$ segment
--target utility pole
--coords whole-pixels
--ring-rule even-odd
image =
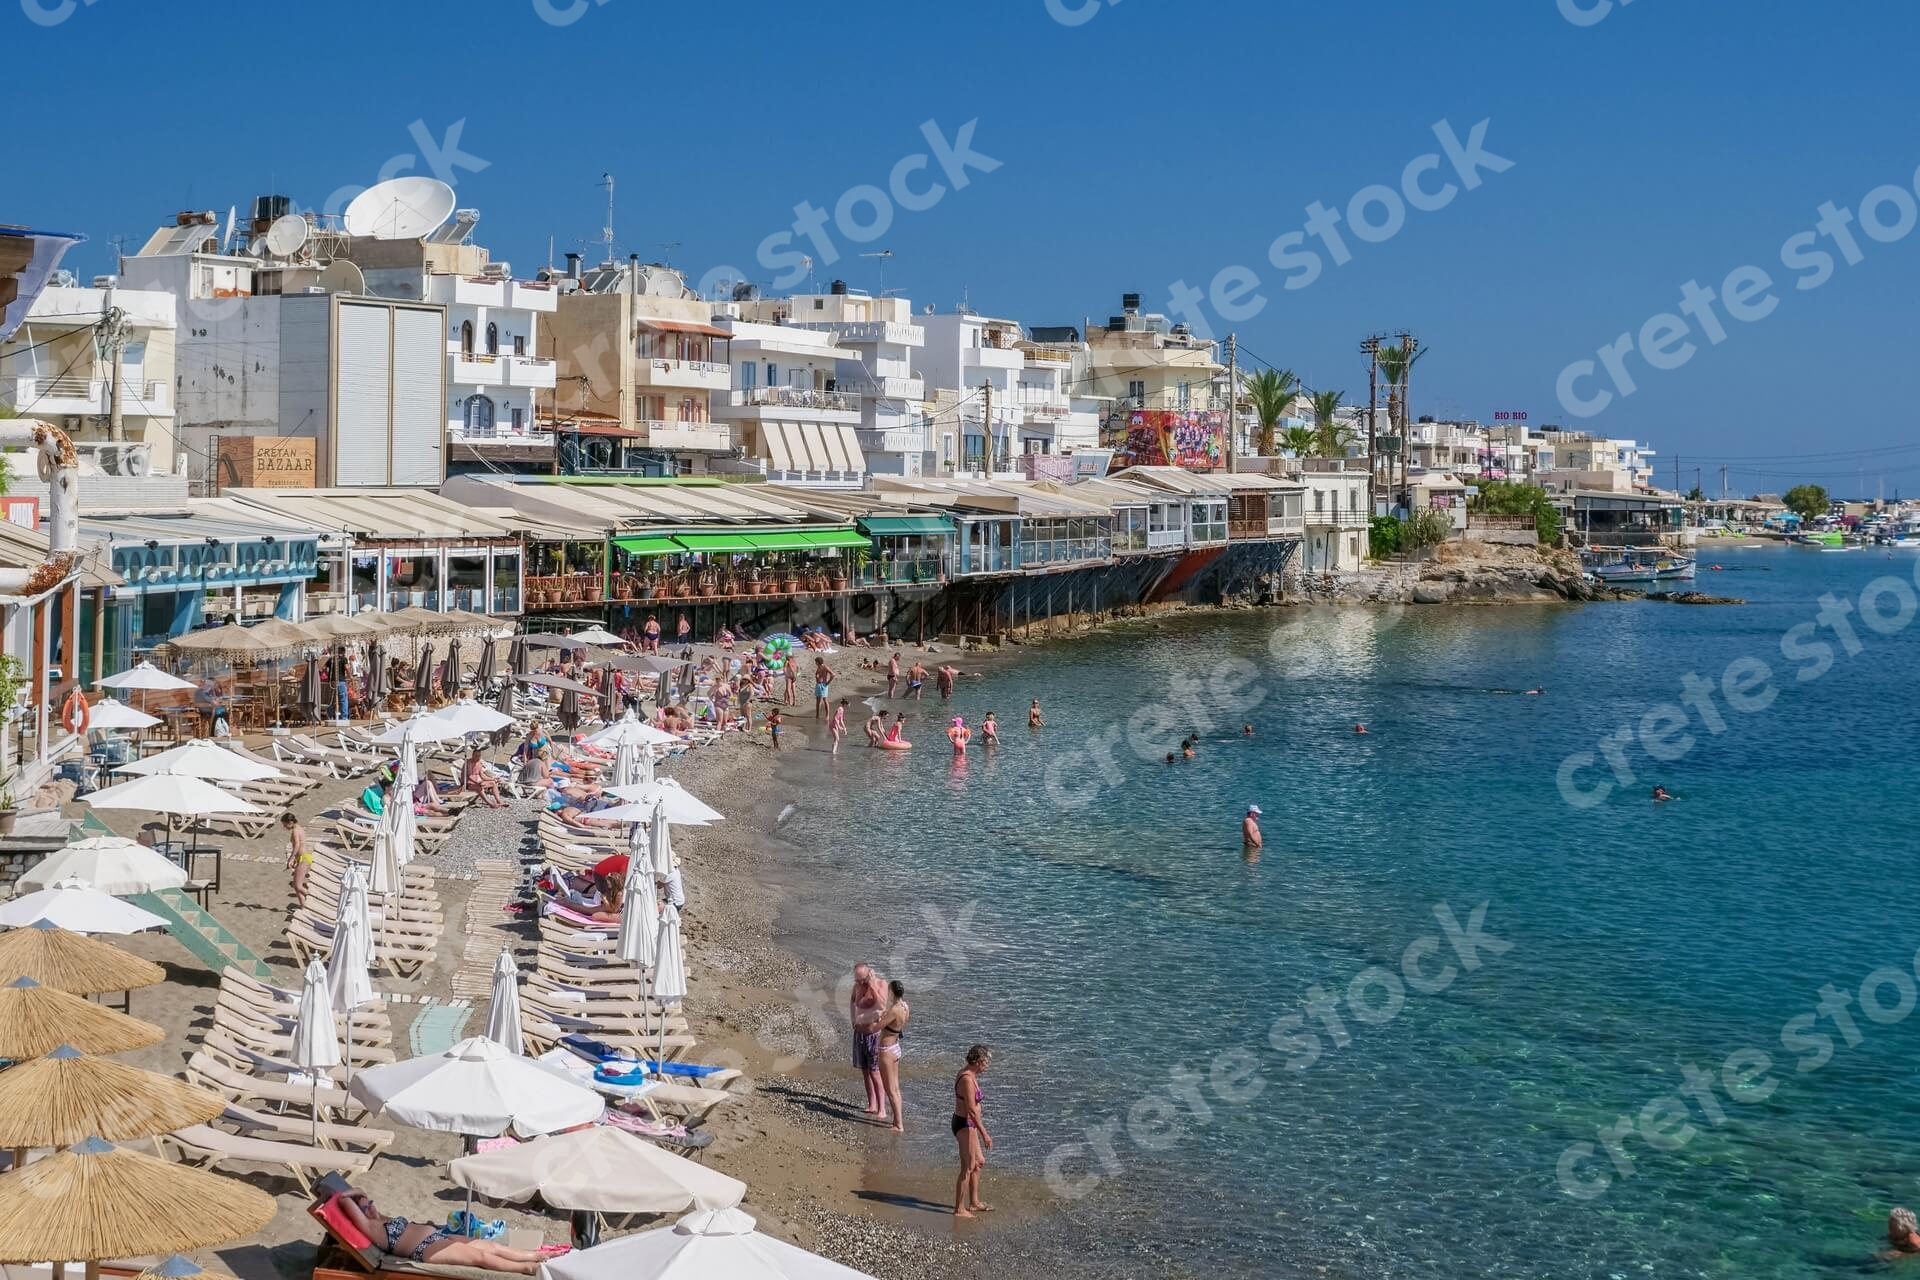
[[[1411,332],[1402,331],[1397,335],[1405,355],[1405,367],[1401,377],[1401,422],[1399,426],[1400,458],[1400,487],[1405,508],[1411,513],[1410,471],[1411,403],[1411,374],[1419,348],[1418,340]]]
[[[1360,351],[1368,357],[1369,402],[1367,418],[1369,470],[1369,515],[1374,512],[1377,496],[1375,492],[1379,486],[1376,434],[1377,390],[1377,355],[1382,340],[1379,335],[1369,335],[1360,345]]]
[[[109,285],[104,301],[103,316],[96,329],[96,343],[99,354],[109,363],[109,440],[118,443],[125,441],[124,421],[123,352],[130,335],[130,326],[125,312],[117,306],[115,299],[115,285]]]
[[[1722,484],[1722,498],[1723,502],[1728,498],[1728,468],[1724,465],[1720,468]]]
[[[1237,435],[1239,420],[1237,410],[1237,343],[1235,334],[1231,333],[1227,336],[1228,369],[1229,373],[1227,388],[1228,399],[1226,441],[1226,468],[1229,474],[1234,473]]]
[[[983,417],[985,441],[985,478],[990,480],[993,474],[994,442],[993,403],[992,399],[993,385],[989,378],[983,382]]]

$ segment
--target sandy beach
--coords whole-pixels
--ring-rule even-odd
[[[788,713],[789,731],[777,756],[763,733],[736,736],[678,757],[661,770],[727,813],[728,822],[676,833],[690,900],[684,918],[691,992],[684,1005],[702,1060],[740,1067],[748,1078],[738,1097],[708,1121],[716,1137],[705,1162],[749,1184],[745,1205],[763,1229],[886,1280],[939,1280],[1021,1273],[1006,1262],[1061,1248],[1060,1268],[1070,1263],[1039,1180],[991,1171],[993,1215],[964,1223],[950,1217],[954,1167],[906,1158],[892,1135],[861,1116],[860,1079],[850,1064],[845,1009],[851,971],[820,973],[776,940],[782,917],[807,925],[807,901],[782,884],[776,827],[789,804],[833,804],[832,788],[814,781],[826,757],[824,728],[803,705]],[[524,969],[531,966],[535,926],[498,908],[500,884],[517,881],[538,806],[529,799],[499,811],[471,809],[449,847],[430,859],[446,914],[445,940],[433,962],[410,980],[376,973],[375,988],[388,997],[396,1056],[432,1052],[483,1027],[487,1002],[479,981],[504,944],[516,947]],[[239,939],[274,968],[277,985],[298,986],[298,969],[281,933],[291,897],[281,834],[261,838],[207,837],[223,850],[222,881],[211,910]],[[126,938],[127,948],[168,968],[168,982],[135,994],[134,1012],[165,1027],[168,1040],[128,1059],[158,1071],[177,1072],[209,1020],[218,980],[167,935],[156,933]],[[398,1126],[395,1144],[357,1182],[387,1210],[421,1220],[442,1219],[465,1201],[445,1172],[461,1140]],[[250,1170],[246,1179],[278,1195],[279,1212],[263,1232],[200,1259],[243,1276],[305,1276],[315,1264],[320,1237],[297,1187],[286,1178]],[[836,695],[853,698],[844,753],[865,752],[863,697],[884,688],[884,677],[857,669],[860,650],[838,655]],[[964,1046],[916,1042],[905,1078],[944,1087],[958,1068]],[[363,783],[342,779],[312,791],[293,806],[303,821],[348,799]],[[565,1240],[565,1217],[485,1204],[478,1211]],[[962,679],[977,679],[1008,654],[964,654]],[[135,815],[107,815],[121,835],[136,834]],[[909,1113],[911,1123],[944,1126],[944,1116]],[[879,927],[871,939],[845,938],[853,952],[882,940]],[[922,654],[930,668],[952,654]],[[925,714],[937,705],[930,677]]]

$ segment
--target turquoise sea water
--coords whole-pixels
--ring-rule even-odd
[[[1041,1174],[1051,1152],[1107,1124],[1115,1163],[1076,1153],[1065,1174],[1102,1180],[1060,1211],[1115,1247],[1167,1250],[1197,1273],[1336,1276],[1821,1277],[1869,1271],[1890,1205],[1920,1202],[1920,1016],[1875,1023],[1850,1006],[1860,1043],[1849,1046],[1829,1017],[1805,1029],[1835,1046],[1824,1065],[1805,1041],[1783,1048],[1782,1027],[1885,966],[1912,976],[1920,925],[1916,904],[1910,749],[1920,712],[1920,624],[1885,635],[1859,628],[1861,651],[1805,684],[1779,646],[1789,628],[1890,572],[1911,586],[1917,556],[1768,549],[1710,552],[1728,571],[1702,573],[1699,588],[1748,598],[1738,609],[1657,604],[1265,613],[1146,626],[1041,649],[959,691],[955,712],[998,711],[1005,745],[955,764],[931,690],[909,726],[919,750],[889,758],[850,741],[841,760],[790,762],[831,774],[783,828],[795,875],[846,911],[822,963],[856,951],[917,986],[910,1060],[944,1065],[974,1039],[997,1047],[987,1092],[998,1165]],[[1767,709],[1741,714],[1715,695],[1724,733],[1691,716],[1692,750],[1666,763],[1627,749],[1636,780],[1591,809],[1568,805],[1555,781],[1561,759],[1681,695],[1688,671],[1713,681],[1742,656],[1766,661],[1779,694]],[[1320,986],[1339,998],[1370,965],[1397,972],[1444,902],[1461,922],[1485,902],[1484,932],[1512,946],[1371,1024],[1340,1004],[1344,1045],[1310,1012],[1322,1053],[1303,1071],[1269,1031]],[[1567,1147],[1683,1088],[1688,1064],[1718,1076],[1728,1056],[1751,1048],[1771,1055],[1766,1099],[1687,1104],[1687,1140],[1656,1104],[1647,1120],[1664,1150],[1638,1134],[1619,1140],[1631,1177],[1599,1153],[1572,1166],[1578,1179],[1614,1174],[1598,1196],[1575,1198],[1555,1173]],[[1123,742],[1112,777],[1070,752],[1089,735],[1133,719],[1143,745],[1161,753],[1192,727],[1205,739],[1193,763],[1143,762]],[[947,1159],[947,1073],[928,1071],[909,1082],[914,1151]],[[1228,656],[1258,666],[1261,704],[1205,722],[1212,674]],[[1265,809],[1265,856],[1243,861],[1237,823],[1249,801]],[[1037,694],[1049,724],[1029,736],[1023,708]],[[1460,958],[1445,944],[1420,959],[1423,973]],[[1877,995],[1896,1014],[1903,988],[1890,978]],[[1378,1010],[1393,994],[1379,983],[1362,993]],[[1680,799],[1649,803],[1655,781]]]

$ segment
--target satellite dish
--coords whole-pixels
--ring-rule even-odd
[[[361,294],[365,293],[365,280],[361,269],[353,262],[342,259],[329,264],[317,277],[316,286],[329,293]]]
[[[427,235],[443,224],[454,211],[456,198],[452,187],[436,179],[415,176],[397,178],[382,182],[360,193],[345,210],[344,221],[350,235],[384,240],[418,239]]]
[[[264,248],[274,256],[283,258],[290,257],[306,244],[308,237],[308,226],[304,217],[297,214],[286,214],[274,220],[263,236]]]

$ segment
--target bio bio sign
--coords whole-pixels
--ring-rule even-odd
[[[1528,421],[1529,414],[1524,411],[1497,411],[1492,415],[1495,422],[1510,422],[1523,423]]]

